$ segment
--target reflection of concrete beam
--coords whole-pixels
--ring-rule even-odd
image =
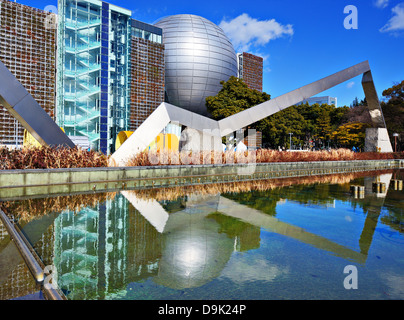
[[[313,246],[319,249],[326,250],[346,259],[352,259],[360,263],[364,263],[367,257],[360,253],[338,244],[320,236],[311,233],[306,231],[302,228],[298,227],[282,222],[275,218],[259,211],[237,203],[221,196],[219,204],[218,211],[229,216],[239,219],[250,224],[270,230],[272,232],[277,233]]]
[[[0,60],[0,101],[10,114],[17,119],[28,132],[44,146],[61,146],[74,147],[75,145],[37,102],[27,91],[24,87]]]
[[[391,182],[392,174],[385,174],[374,177],[365,177],[364,181],[365,185],[366,202],[368,210],[364,226],[359,241],[360,249],[362,253],[367,255],[368,252],[373,239],[373,236],[377,226],[379,217],[381,213],[381,208],[383,207],[390,183]],[[386,189],[384,193],[374,193],[372,184],[376,182],[382,182],[386,184]]]
[[[205,215],[210,213],[216,211],[260,228],[265,228],[275,233],[283,235],[313,246],[317,248],[331,252],[343,258],[355,260],[363,264],[366,260],[366,256],[322,237],[308,232],[301,228],[282,222],[275,218],[259,211],[220,196],[209,197],[209,205],[206,205],[204,201],[200,203],[194,198],[190,207],[182,212],[187,212],[192,208],[193,213]],[[137,198],[134,192],[126,191],[120,191],[148,221],[161,233],[163,232],[169,216],[162,206],[156,200],[141,200]],[[206,196],[202,196],[203,200]]]
[[[385,192],[383,192],[377,193],[377,197],[380,198],[385,198],[387,194],[391,181],[392,177],[392,173],[388,174],[384,174],[377,177],[377,182],[380,182],[385,184],[386,185]],[[383,203],[384,205],[384,200]]]
[[[383,206],[384,202],[384,198],[386,197],[391,181],[392,177],[392,173],[387,173],[389,174],[385,174],[372,177],[365,177],[364,179],[365,191],[366,198],[370,199],[375,194],[376,198],[380,198],[380,200],[373,199],[372,205],[375,205],[380,207]],[[385,183],[386,187],[385,192],[381,192],[375,193],[373,189],[373,183],[377,183],[375,182],[380,182]]]
[[[152,199],[144,200],[137,198],[135,192],[125,191],[121,191],[121,193],[135,208],[137,210],[150,222],[150,224],[154,226],[159,233],[163,233],[166,223],[169,217],[168,213],[165,210],[156,200]]]
[[[369,106],[372,118],[375,124],[381,128],[385,128],[380,106],[370,71],[368,60],[302,87],[295,90],[233,115],[219,121],[216,121],[189,111],[163,102],[122,145],[111,157],[111,163],[120,166],[124,166],[127,160],[131,157],[145,149],[170,121],[174,121],[191,128],[201,131],[208,131],[211,135],[222,137],[254,123],[304,100],[362,74],[363,74],[363,86],[367,100],[370,102]]]

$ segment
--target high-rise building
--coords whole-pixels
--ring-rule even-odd
[[[162,43],[162,30],[154,26],[131,19],[132,11],[97,0],[59,0],[57,90],[57,121],[69,136],[88,136],[91,148],[107,154],[115,152],[115,138],[120,131],[135,130],[164,100],[164,47]]]
[[[128,129],[129,125],[130,79],[130,49],[131,11],[103,2],[95,0],[87,1],[65,0],[59,0],[58,40],[57,93],[57,122],[69,136],[88,136],[91,148],[107,154],[112,152],[117,133]]]
[[[307,103],[310,105],[316,104],[323,105],[321,104],[335,105],[333,106],[337,107],[337,99],[336,97],[326,96],[317,96],[313,97],[306,99],[303,101],[295,105],[298,105]]]
[[[136,20],[132,20],[131,57],[131,91],[130,114],[130,123],[129,127],[132,131],[136,130],[157,107],[164,101],[165,78],[164,46],[162,43],[162,29]]]
[[[6,0],[0,0],[0,59],[4,64],[15,76],[35,99],[54,120],[55,118],[56,63],[56,29],[51,27],[48,23],[55,20],[56,15],[54,14]],[[23,136],[23,127],[4,107],[0,105],[0,143],[7,145],[18,145],[22,144]]]
[[[263,91],[263,58],[249,53],[244,52],[237,54],[238,66],[238,77],[244,80],[244,81],[250,89],[257,90],[261,92]]]

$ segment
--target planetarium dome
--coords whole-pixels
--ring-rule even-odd
[[[237,76],[237,58],[233,46],[221,28],[203,17],[189,14],[181,14],[162,18],[154,24],[163,30],[163,42],[165,46],[165,83],[168,102],[179,107],[204,115],[208,114],[205,104],[206,97],[216,95],[222,87],[219,81],[226,81],[232,76]]]

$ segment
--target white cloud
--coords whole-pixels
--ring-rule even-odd
[[[231,263],[228,263],[222,272],[220,277],[225,277],[231,280],[236,283],[244,283],[248,281],[260,281],[271,282],[282,275],[290,273],[289,267],[281,267],[271,263],[265,260],[265,258],[259,255],[252,259],[249,255],[239,255],[237,260],[232,260]]]
[[[404,1],[396,6],[392,9],[393,15],[393,16],[387,23],[387,24],[380,29],[380,32],[392,32],[404,30]]]
[[[258,20],[249,16],[248,14],[244,13],[239,16],[229,21],[224,20],[223,19],[219,25],[230,39],[237,51],[249,51],[251,47],[264,46],[272,40],[285,36],[292,36],[294,32],[291,24],[283,25],[273,19],[269,20]]]
[[[389,0],[375,0],[374,3],[375,6],[382,9],[388,6],[389,2]]]
[[[352,81],[348,83],[347,82],[346,88],[350,89],[356,84],[354,83],[356,82]]]

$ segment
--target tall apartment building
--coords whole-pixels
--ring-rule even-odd
[[[55,119],[55,95],[56,73],[56,29],[49,26],[49,21],[55,20],[55,14],[6,0],[0,0],[0,59],[24,86],[27,90],[52,118]],[[0,105],[0,144],[15,145],[22,144],[24,127],[8,113],[5,107]]]
[[[255,90],[262,92],[263,90],[263,58],[249,53],[244,52],[237,54],[238,68],[238,78],[243,79],[249,88]],[[246,146],[251,149],[258,149],[262,147],[262,132],[257,132],[253,136],[248,136],[248,131],[245,127],[243,130],[246,136],[243,141]]]
[[[131,57],[131,90],[130,123],[130,130],[135,131],[157,107],[164,101],[165,78],[164,46],[162,43],[162,29],[136,20],[132,20]]]
[[[250,89],[257,90],[261,92],[263,91],[263,58],[249,53],[244,52],[237,54],[238,66],[238,77],[244,80],[244,81]]]

